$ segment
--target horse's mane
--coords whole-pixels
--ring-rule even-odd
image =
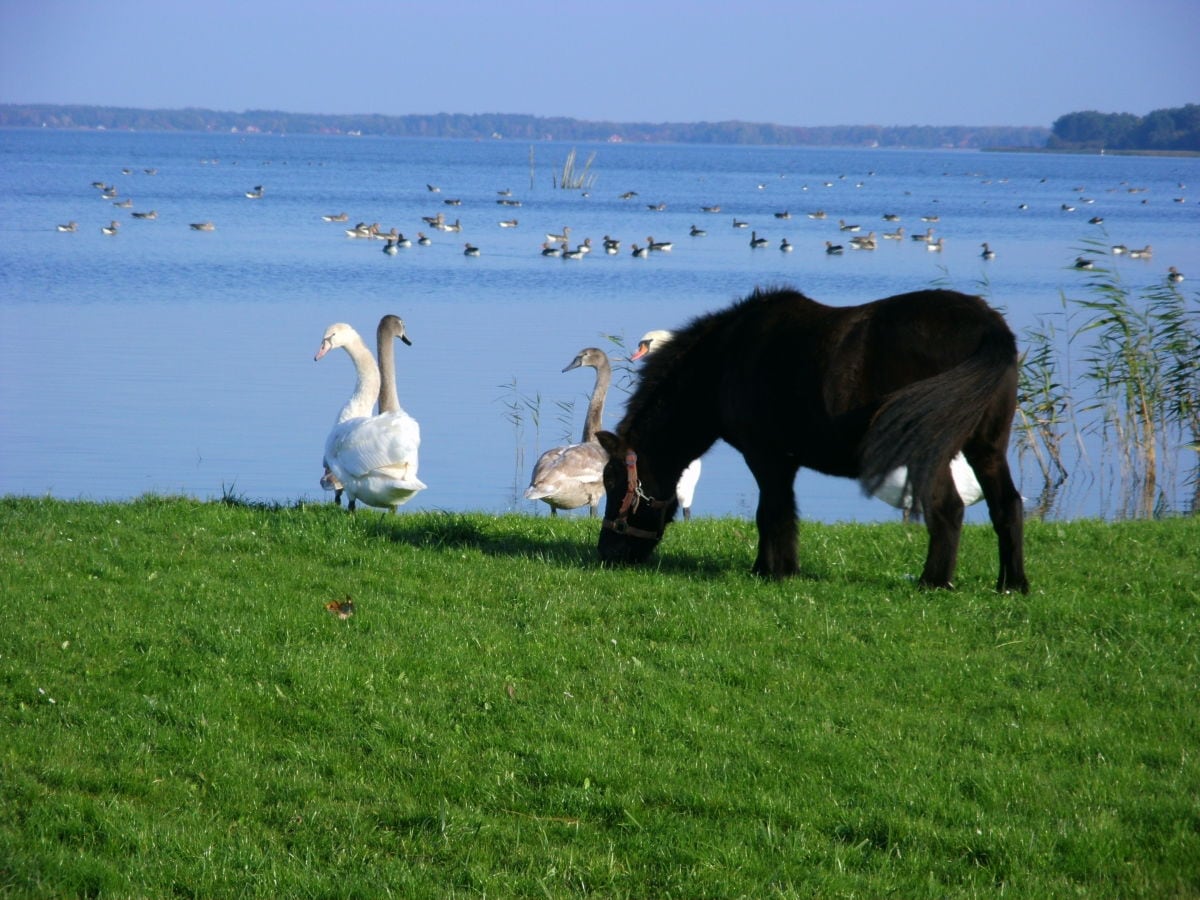
[[[793,289],[782,287],[758,288],[748,296],[721,310],[696,316],[680,329],[674,331],[670,341],[646,357],[636,388],[627,403],[624,417],[616,429],[623,435],[646,415],[655,416],[660,408],[673,400],[677,392],[695,384],[703,370],[712,367],[708,360],[719,358],[722,338],[729,333],[737,321],[763,304],[783,300],[809,299]],[[693,377],[681,382],[677,375],[691,370]]]

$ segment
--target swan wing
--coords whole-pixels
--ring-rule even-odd
[[[326,450],[326,457],[335,473],[344,482],[343,472],[349,477],[362,477],[374,471],[387,470],[410,472],[415,478],[418,461],[420,438],[419,424],[403,411],[349,420],[335,427],[330,435]]]
[[[575,508],[589,503],[603,493],[603,471],[608,459],[607,453],[598,443],[585,442],[549,449],[542,454],[535,465],[530,483],[524,495],[527,500],[553,500],[564,508]]]

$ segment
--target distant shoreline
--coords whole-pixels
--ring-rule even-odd
[[[191,108],[156,110],[78,105],[26,104],[0,104],[0,128],[13,127],[83,130],[134,131],[177,131],[245,134],[307,134],[452,138],[530,142],[663,143],[856,148],[956,149],[973,150],[1004,146],[1035,148],[1045,146],[1051,130],[1040,126],[882,126],[878,125],[794,126],[737,121],[686,123],[640,123],[594,122],[562,117],[547,118],[524,114],[417,114],[394,116],[367,114],[310,114],[260,110],[233,112]]]
[[[1200,157],[1200,151],[1179,150],[1175,151],[1119,149],[1106,149],[1102,151],[1093,148],[1001,147],[981,148],[981,152],[1012,153],[1032,153],[1056,155],[1128,156],[1157,157],[1180,157],[1189,158]]]

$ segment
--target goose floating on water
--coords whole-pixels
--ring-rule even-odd
[[[65,224],[60,224],[56,226],[57,231],[67,233],[72,233],[77,231],[77,223],[73,220]]]

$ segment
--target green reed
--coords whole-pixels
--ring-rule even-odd
[[[1200,437],[1200,419],[1196,407],[1200,383],[1200,307],[1167,282],[1133,293],[1124,285],[1116,268],[1096,265],[1088,271],[1086,298],[1068,298],[1076,324],[1072,339],[1080,342],[1081,375],[1093,399],[1083,403],[1078,411],[1089,419],[1088,426],[1101,437],[1104,449],[1115,458],[1120,480],[1118,515],[1142,518],[1176,510],[1181,504],[1174,500],[1175,467],[1181,451]],[[1088,242],[1085,253],[1096,253],[1095,242]],[[1194,491],[1190,508],[1195,509]]]

